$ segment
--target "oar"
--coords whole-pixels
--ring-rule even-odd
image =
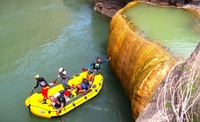
[[[56,82],[59,76],[57,76],[57,77],[53,82],[53,84],[56,84]]]
[[[87,71],[89,69],[85,68],[82,68],[83,71]]]
[[[58,115],[60,122],[64,122],[60,116],[59,113]]]
[[[31,107],[30,103],[28,107],[30,116],[32,117],[32,116],[30,109],[30,105]],[[30,98],[29,97],[29,99],[30,99]]]
[[[57,113],[59,118],[60,122],[64,122],[59,114],[60,113]],[[53,107],[55,109],[56,109],[54,105]]]
[[[30,97],[33,93],[33,88],[30,95]],[[30,99],[29,102],[30,104]]]
[[[28,107],[31,118],[32,116],[30,109],[30,105],[31,107],[30,102],[30,98],[33,93],[33,88],[29,97],[29,103]]]

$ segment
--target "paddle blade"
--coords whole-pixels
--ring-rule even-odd
[[[82,68],[83,71],[87,71],[87,68]]]
[[[57,80],[53,81],[53,85],[54,84],[58,83],[55,81]]]
[[[63,122],[60,116],[59,115],[60,122]]]
[[[57,83],[57,78],[58,80],[59,74],[56,79],[53,81],[53,85]]]
[[[30,106],[31,106],[30,103],[28,107],[30,116],[32,117],[31,111],[30,108],[31,110]]]

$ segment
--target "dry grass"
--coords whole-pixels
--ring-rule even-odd
[[[158,96],[157,103],[157,108],[161,116],[160,120],[157,121],[163,121],[184,122],[192,122],[194,118],[194,112],[195,108],[193,108],[196,103],[197,105],[197,100],[199,100],[200,94],[200,89],[198,88],[200,79],[199,76],[199,71],[197,68],[200,63],[195,61],[191,67],[180,67],[181,77],[179,73],[179,75],[172,76],[170,72],[168,76],[164,85],[164,86]],[[176,64],[178,65],[183,62],[180,62]]]

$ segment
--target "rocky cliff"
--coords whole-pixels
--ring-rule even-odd
[[[129,0],[95,0],[94,10],[99,12],[109,17],[112,17],[118,10],[122,8],[129,2],[131,1]]]
[[[174,67],[173,68],[166,78],[161,84],[158,88],[152,100],[151,101],[140,115],[136,121],[137,122],[156,122],[154,121],[163,122],[167,121],[174,122],[183,122],[183,121],[187,122],[191,121],[192,122],[198,122],[200,119],[199,114],[200,116],[200,81],[199,77],[200,77],[199,70],[200,72],[200,43],[199,43],[196,48],[195,50],[187,60],[183,62],[178,62],[176,66]]]
[[[109,17],[115,16],[114,15],[115,13],[122,8],[128,3],[132,1],[135,1],[133,0],[95,0],[94,3],[94,10],[103,14]],[[189,8],[193,8],[198,10],[199,12],[200,10],[200,6],[199,8],[200,2],[200,0],[139,0],[141,1],[151,3],[162,6],[173,6],[180,7],[184,6],[184,3],[191,3],[189,4],[185,4],[185,7]]]

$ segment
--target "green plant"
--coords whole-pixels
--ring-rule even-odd
[[[172,109],[172,106],[170,101],[166,101],[165,105],[166,103],[166,108],[171,109]]]

